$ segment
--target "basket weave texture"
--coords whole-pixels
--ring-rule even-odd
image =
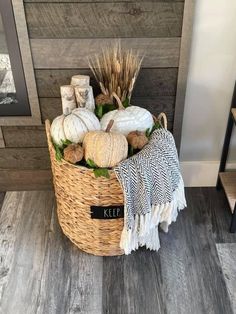
[[[57,212],[60,225],[65,235],[78,247],[82,250],[88,253],[100,256],[112,256],[125,254],[120,248],[119,244],[124,223],[124,218],[112,219],[92,219],[90,206],[115,206],[124,204],[124,197],[123,192],[114,172],[115,171],[109,170],[110,177],[109,179],[102,177],[96,178],[92,170],[82,166],[76,166],[64,160],[60,162],[56,160],[54,147],[51,140],[50,129],[50,123],[47,119],[45,123],[47,136],[48,146],[50,155],[54,186],[57,204]]]

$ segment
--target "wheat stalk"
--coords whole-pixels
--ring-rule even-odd
[[[141,65],[143,58],[139,53],[134,51],[131,49],[123,49],[119,40],[111,47],[107,46],[103,48],[101,54],[96,54],[92,57],[88,58],[90,68],[101,89],[102,93],[110,96],[111,97],[114,92],[120,98],[122,102],[128,99],[130,103],[130,100],[136,79],[140,70]]]

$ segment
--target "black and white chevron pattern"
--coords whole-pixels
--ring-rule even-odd
[[[122,162],[114,169],[118,179],[121,184],[122,185],[125,197],[125,226],[126,230],[134,230],[136,224],[137,226],[137,216],[144,216],[151,212],[153,208],[167,204],[177,204],[172,206],[179,206],[183,207],[182,205],[178,205],[178,200],[174,200],[175,191],[179,188],[179,184],[183,182],[180,170],[177,152],[173,136],[168,130],[162,129],[156,129],[153,133],[149,142],[139,153]],[[181,203],[185,205],[185,196]],[[172,208],[172,211],[178,209]]]

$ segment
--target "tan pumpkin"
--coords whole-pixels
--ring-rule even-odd
[[[144,132],[137,131],[133,131],[128,134],[127,139],[128,143],[135,149],[141,149],[148,143],[148,139]]]
[[[69,144],[64,150],[64,159],[69,162],[73,164],[74,164],[82,160],[83,158],[83,148],[78,144]]]
[[[102,94],[102,93],[98,95],[97,95],[95,99],[96,106],[97,105],[112,104],[113,104],[113,99],[108,95]]]
[[[127,158],[128,152],[128,143],[125,136],[123,134],[116,132],[110,132],[114,122],[115,121],[111,120],[108,125],[106,131],[90,131],[85,135],[83,143],[85,160],[91,159],[98,167],[105,168],[110,168],[115,166],[121,161]]]

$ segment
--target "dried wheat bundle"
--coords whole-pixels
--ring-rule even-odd
[[[101,54],[96,54],[92,57],[89,57],[89,65],[101,89],[102,93],[111,97],[112,93],[116,93],[121,100],[124,101],[127,99],[130,101],[135,82],[137,78],[142,62],[143,56],[140,56],[139,51],[136,52],[131,49],[123,49],[121,46],[120,41],[118,41],[111,47],[107,46],[103,48]]]

